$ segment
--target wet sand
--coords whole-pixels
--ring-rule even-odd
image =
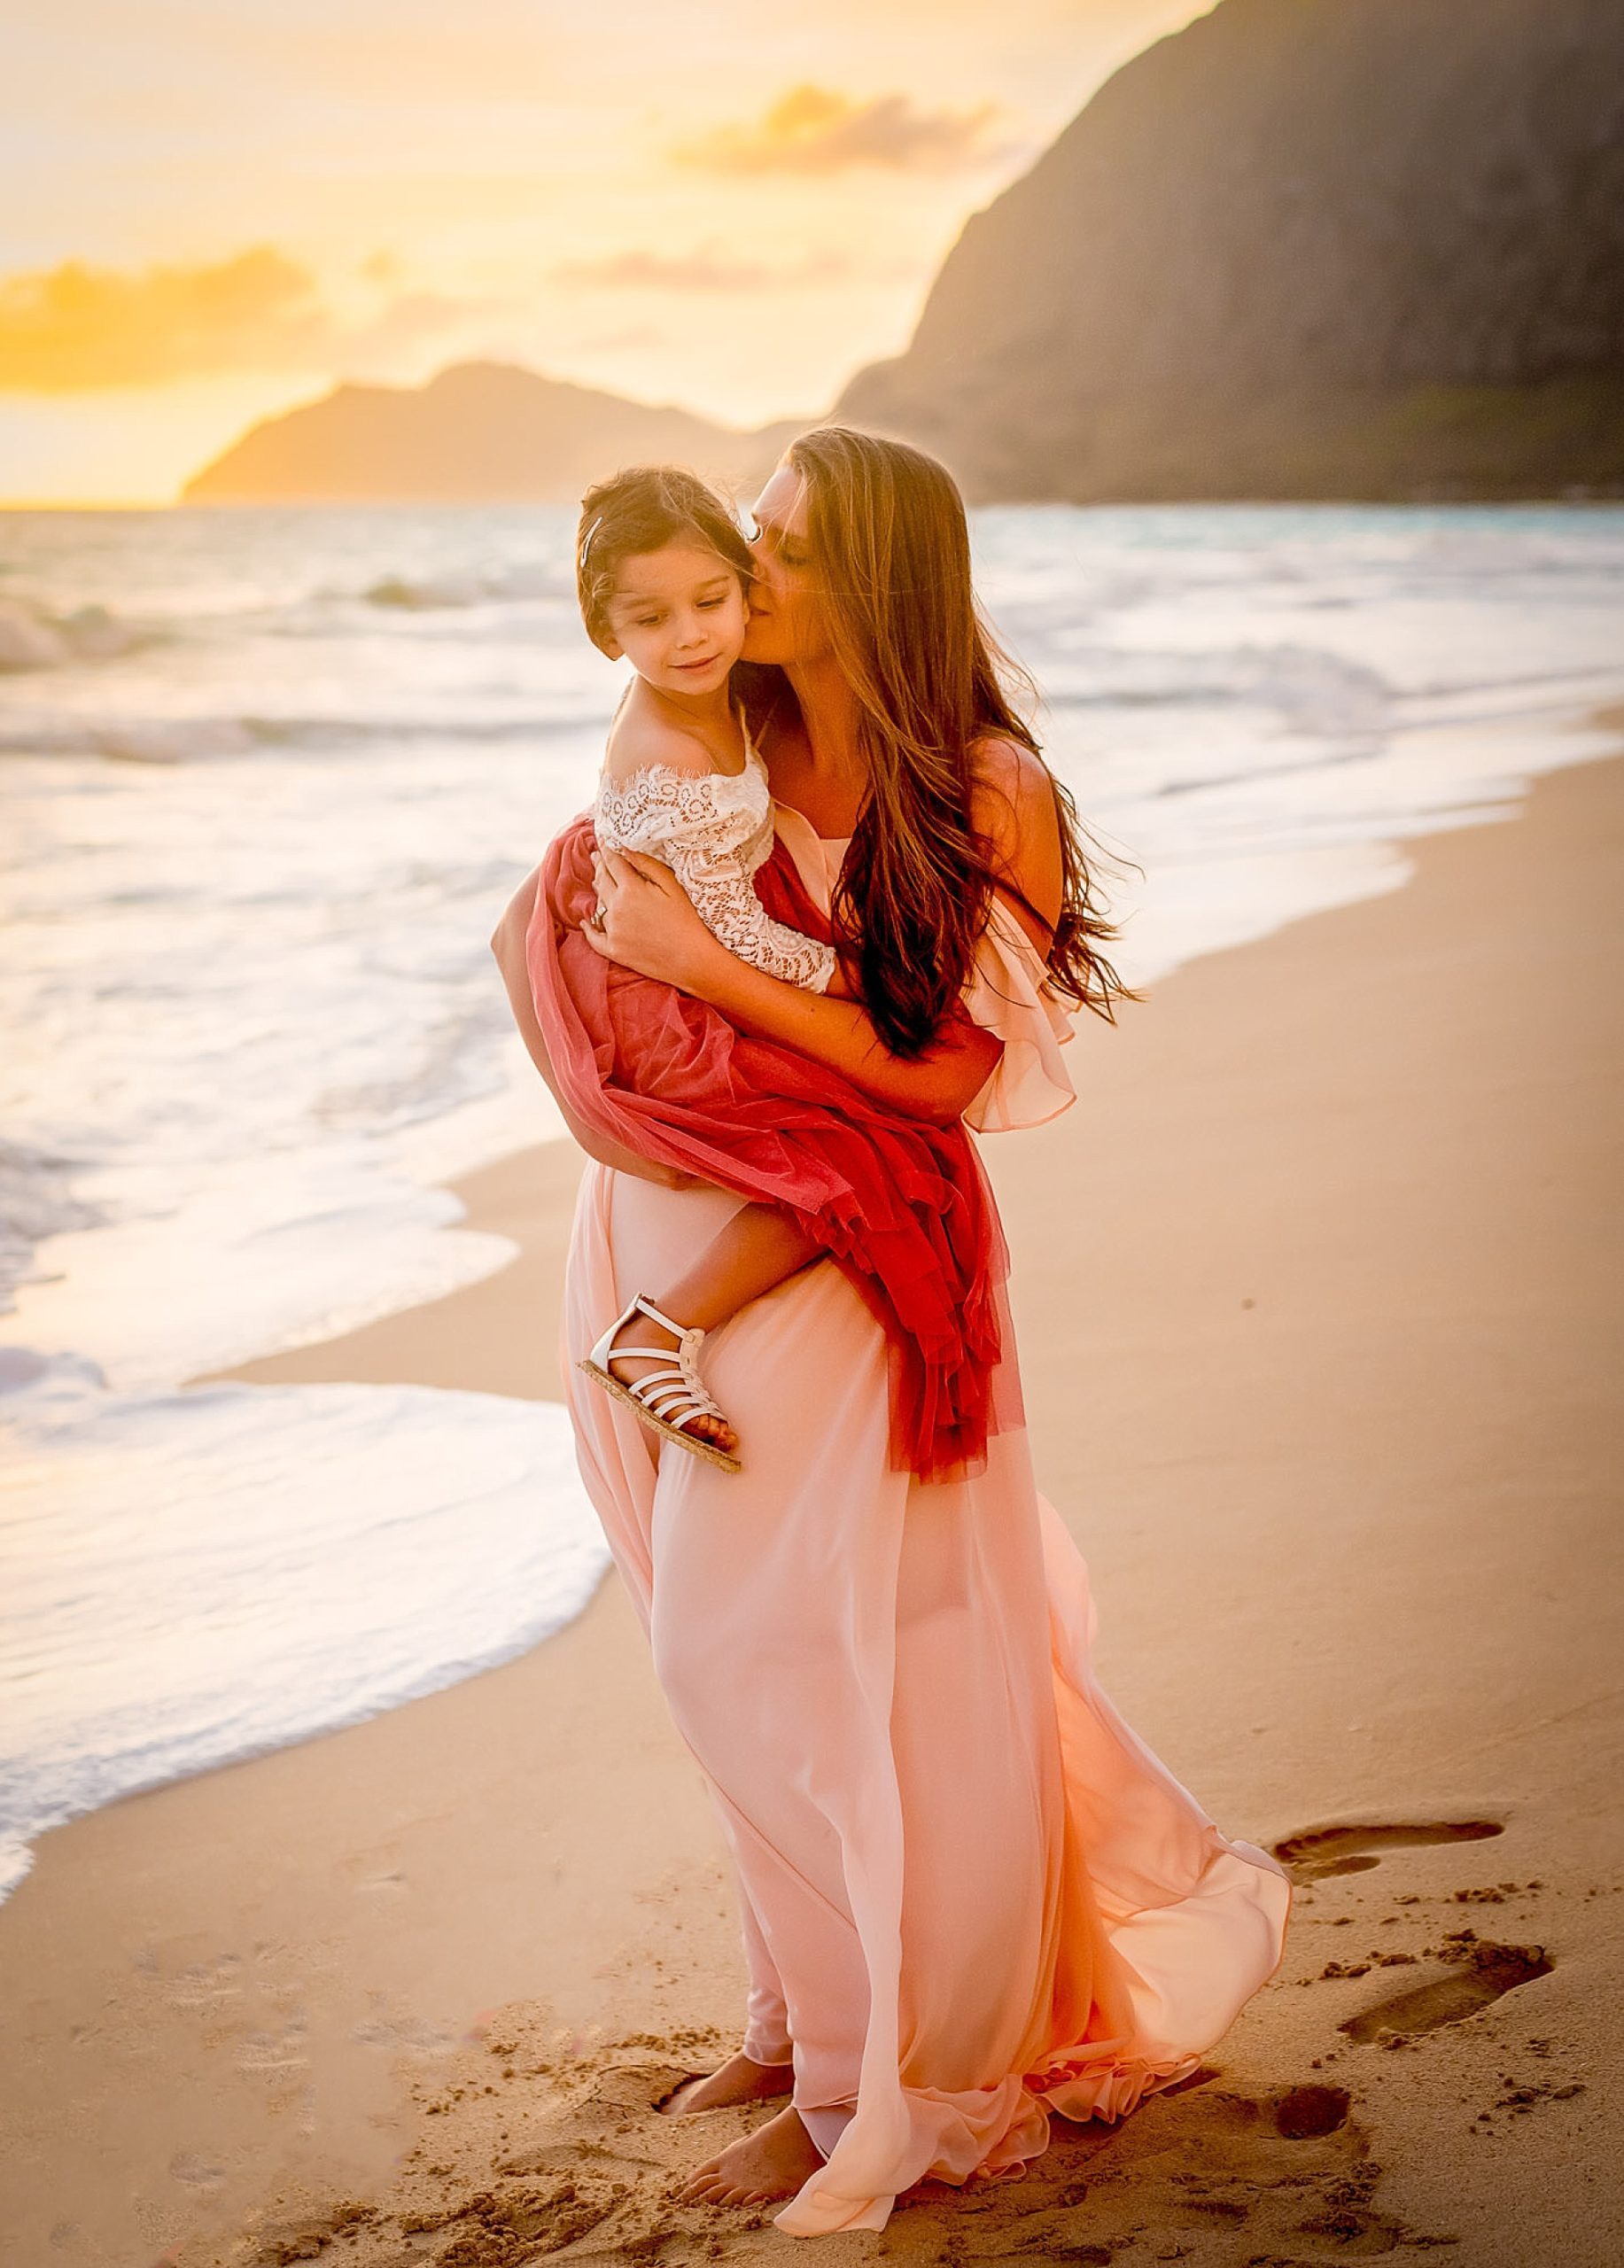
[[[1519,818],[1423,842],[1407,889],[1185,969],[1115,1030],[1085,1029],[1071,1053],[1083,1101],[1052,1127],[987,1144],[1014,1253],[1014,1300],[1040,1475],[1092,1563],[1113,1697],[1230,1832],[1282,1845],[1304,1885],[1286,1963],[1193,2085],[1110,2130],[1066,2128],[1025,2181],[910,2200],[882,2235],[820,2240],[819,2259],[1191,2261],[1215,2268],[1444,2249],[1459,2268],[1601,2268],[1624,2256],[1615,2142],[1624,1853],[1616,1821],[1624,1204],[1624,761],[1543,781]],[[790,2246],[760,2217],[672,2206],[669,2178],[737,2132],[745,2113],[663,2120],[649,2096],[731,2039],[742,1974],[718,1839],[696,1774],[669,1728],[632,1614],[612,1576],[579,1621],[521,1659],[355,1728],[120,1803],[43,1837],[35,1869],[0,1914],[0,1993],[7,2028],[0,2210],[7,2268],[434,2261],[462,2268],[545,2258],[752,2262]],[[498,1277],[340,1340],[233,1372],[253,1379],[395,1379],[555,1396],[555,1313],[577,1163],[560,1146],[523,1153],[460,1184],[473,1225],[513,1236],[521,1256]]]

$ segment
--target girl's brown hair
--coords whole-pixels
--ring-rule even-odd
[[[951,474],[932,457],[905,444],[831,424],[802,435],[789,447],[788,462],[805,480],[808,548],[823,590],[830,648],[859,703],[859,736],[869,786],[834,899],[836,927],[849,942],[865,1002],[879,1032],[896,1054],[916,1057],[929,1046],[967,983],[993,886],[1013,887],[972,817],[973,746],[990,736],[1014,742],[1043,763],[1034,734],[1012,704],[1011,688],[1035,701],[1034,687],[993,639],[975,604],[965,505]],[[1071,793],[1044,765],[1060,833],[1063,901],[1047,954],[1050,977],[1063,995],[1113,1021],[1115,1000],[1131,996],[1102,951],[1115,932],[1100,910]]]
[[[679,466],[656,465],[629,468],[589,488],[582,501],[576,545],[577,588],[582,619],[594,642],[602,648],[611,635],[607,617],[620,568],[627,559],[655,552],[675,541],[697,539],[749,584],[755,568],[750,549],[727,503],[693,473]]]

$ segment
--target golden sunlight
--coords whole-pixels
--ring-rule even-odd
[[[312,4],[144,16],[85,1],[15,35],[17,87],[53,131],[12,136],[4,159],[11,272],[0,276],[0,498],[163,501],[244,426],[347,381],[418,385],[451,363],[493,360],[741,426],[825,410],[854,370],[905,346],[930,281],[967,218],[1030,164],[1114,66],[1201,11],[1185,0],[1027,0],[1013,10],[834,0],[792,21],[734,4],[682,11],[628,0],[610,30],[563,6],[478,0],[450,20],[366,2],[338,21]]]

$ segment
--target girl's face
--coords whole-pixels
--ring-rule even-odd
[[[829,653],[820,576],[808,552],[805,479],[787,462],[781,462],[757,499],[752,512],[758,533],[751,546],[756,562],[756,579],[751,588],[750,621],[743,652],[748,660],[791,666],[818,662]]]
[[[654,552],[634,555],[621,563],[606,613],[610,635],[603,649],[614,658],[628,657],[640,676],[661,692],[690,697],[712,693],[723,686],[743,646],[749,610],[740,575],[714,551],[696,541],[671,543]]]

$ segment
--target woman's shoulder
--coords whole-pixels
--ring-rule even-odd
[[[1029,917],[1035,915],[1051,937],[1064,901],[1064,873],[1060,819],[1052,774],[1040,755],[1006,734],[988,733],[971,744],[971,819],[989,848],[995,884],[1016,902],[1014,909],[1030,935],[1046,950],[1047,942]]]
[[[972,1021],[998,1036],[1004,1045],[998,1065],[964,1116],[979,1132],[1027,1127],[1043,1122],[1068,1107],[1076,1094],[1060,1051],[1072,1035],[1071,1020],[1048,981],[1047,960],[1065,892],[1060,827],[1051,773],[1039,756],[1018,741],[1002,734],[987,734],[973,746],[972,819],[988,848],[994,889],[962,999]]]
[[[1050,773],[1046,763],[1036,750],[1010,734],[989,729],[971,742],[968,753],[978,786],[1016,800],[1039,789],[1047,794]]]
[[[972,809],[979,828],[1006,856],[1018,855],[1023,844],[1030,849],[1032,838],[1058,840],[1059,830],[1050,771],[1041,756],[1020,742],[1004,734],[989,732],[970,743]]]

